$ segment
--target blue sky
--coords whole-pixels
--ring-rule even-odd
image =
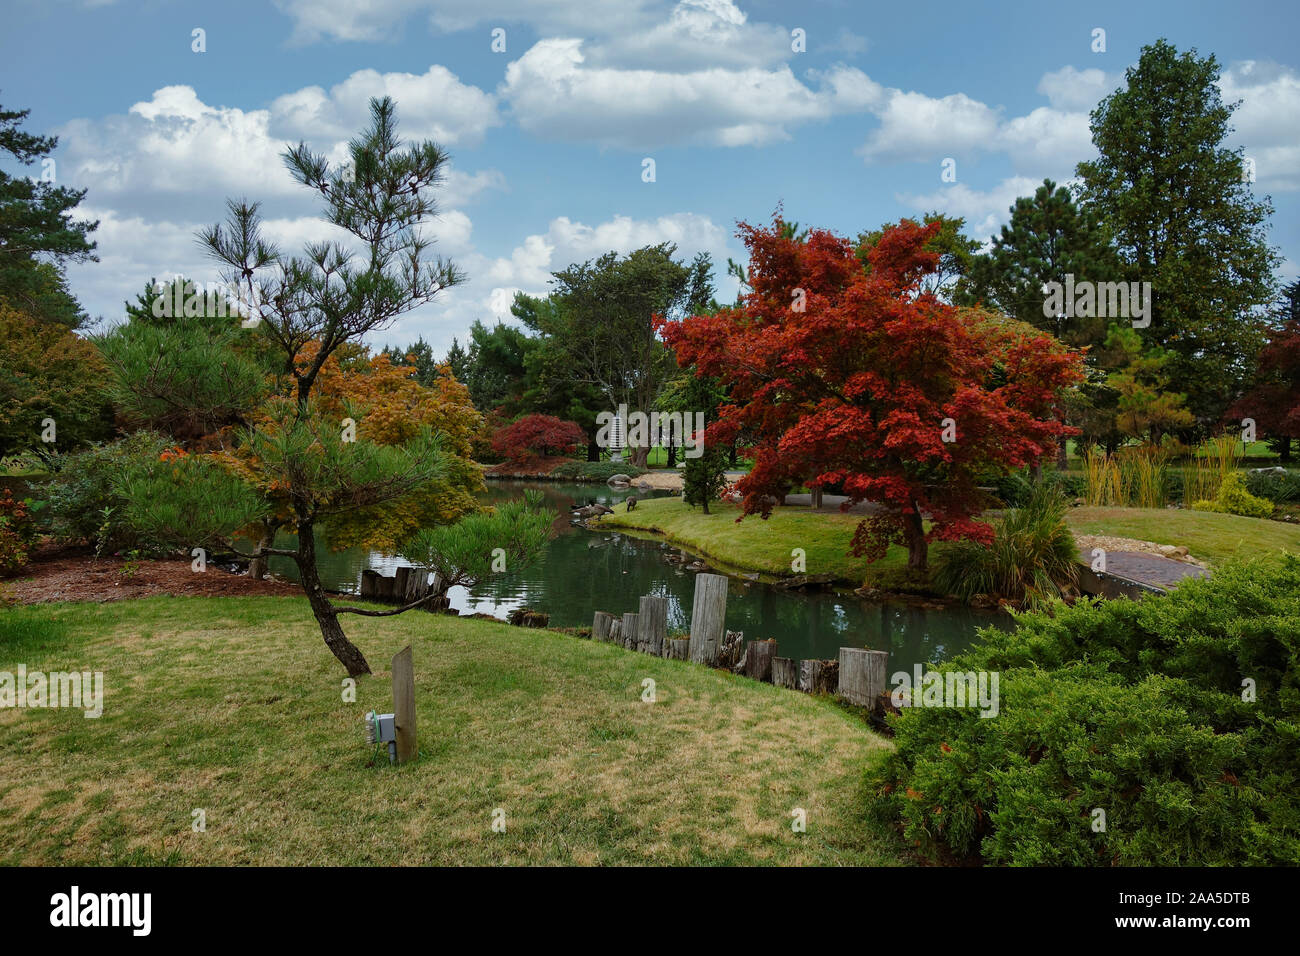
[[[83,207],[100,220],[100,262],[71,268],[71,285],[91,313],[113,322],[151,276],[217,277],[192,240],[194,229],[221,219],[227,195],[263,200],[269,231],[289,250],[326,233],[312,195],[289,181],[277,154],[300,138],[331,154],[362,125],[369,96],[393,94],[405,132],[447,145],[455,165],[433,233],[471,279],[375,339],[374,345],[425,337],[441,352],[475,320],[503,317],[515,289],[544,294],[549,273],[605,252],[671,239],[686,256],[705,249],[717,260],[720,297],[732,295],[724,259],[742,257],[734,222],[764,220],[781,201],[789,218],[849,234],[934,208],[966,217],[970,233],[983,239],[1005,220],[1009,204],[1048,176],[1064,182],[1091,152],[1086,114],[1155,38],[1219,57],[1226,99],[1242,99],[1233,140],[1257,161],[1256,190],[1275,200],[1271,237],[1294,279],[1300,259],[1300,65],[1293,45],[1300,19],[1295,3],[780,3],[767,0],[416,0],[224,2],[46,0],[7,11],[0,43],[0,104],[32,110],[27,129],[59,134],[58,181],[90,189]],[[956,160],[956,183],[940,181],[943,159]],[[806,52],[790,49],[795,28],[806,32]],[[642,162],[655,160],[656,182],[642,182]],[[205,31],[206,52],[191,50],[196,27]],[[505,30],[505,53],[491,49],[495,28]],[[1092,51],[1095,28],[1105,30],[1105,53]]]

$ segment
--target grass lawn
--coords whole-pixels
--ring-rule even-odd
[[[776,509],[768,521],[752,515],[737,524],[738,506],[728,503],[710,504],[710,516],[687,506],[677,496],[643,500],[630,515],[620,510],[599,520],[600,527],[659,533],[688,549],[717,561],[721,567],[777,575],[791,575],[791,549],[804,548],[808,574],[831,573],[855,585],[864,582],[886,588],[898,586],[906,566],[906,550],[894,545],[883,559],[873,564],[846,556],[859,516],[811,511],[795,507]],[[1192,555],[1213,564],[1232,558],[1261,558],[1271,563],[1279,560],[1283,550],[1300,554],[1300,525],[1217,513],[1183,510],[1080,507],[1067,510],[1067,520],[1076,533],[1119,536],[1188,547]]]
[[[833,703],[682,662],[658,659],[567,635],[416,612],[388,619],[344,619],[377,673],[358,680],[355,704],[342,701],[343,671],[325,648],[304,601],[297,598],[153,598],[100,604],[62,604],[0,611],[0,671],[101,670],[106,684],[103,717],[87,720],[79,710],[0,708],[0,864],[52,865],[119,864],[894,864],[907,862],[894,832],[865,820],[862,772],[889,745]],[[362,717],[367,710],[391,711],[389,660],[408,642],[414,647],[421,760],[394,768],[364,743]],[[792,833],[791,810],[807,810],[807,833]],[[658,703],[641,701],[644,678],[655,680]],[[206,812],[206,832],[192,832],[192,810]],[[495,809],[505,810],[506,833],[491,830]]]
[[[710,515],[686,506],[677,495],[640,501],[635,511],[629,514],[620,509],[599,519],[598,526],[660,533],[698,554],[702,554],[729,568],[778,576],[792,574],[792,549],[805,549],[807,574],[832,573],[844,581],[860,584],[868,574],[874,579],[902,571],[906,565],[906,550],[893,546],[885,558],[869,566],[861,559],[848,556],[850,541],[862,516],[812,511],[802,508],[777,508],[768,520],[753,515],[738,523],[739,507],[730,503],[710,503]]]
[[[1192,555],[1213,565],[1233,558],[1260,559],[1269,564],[1279,563],[1283,551],[1300,554],[1300,525],[1277,521],[1185,509],[1174,510],[1097,507],[1080,507],[1067,511],[1067,519],[1077,533],[1113,535],[1188,547]]]

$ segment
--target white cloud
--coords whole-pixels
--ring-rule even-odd
[[[635,149],[682,143],[730,146],[756,145],[788,139],[791,126],[829,118],[832,114],[858,108],[871,81],[858,71],[843,66],[826,75],[817,91],[799,81],[788,66],[768,70],[755,67],[740,69],[713,68],[680,73],[643,69],[618,69],[588,65],[581,39],[547,39],[539,42],[508,67],[500,91],[521,127],[537,135]]]
[[[1096,67],[1080,70],[1068,65],[1058,70],[1044,74],[1036,90],[1047,97],[1053,109],[1069,112],[1090,112],[1107,95],[1122,85],[1122,76],[1108,74]]]
[[[920,93],[889,90],[877,112],[882,124],[859,150],[868,162],[912,161],[934,161],[972,151],[992,148],[999,129],[999,115],[997,111],[961,93],[935,98]]]
[[[494,96],[463,82],[443,66],[433,65],[422,75],[395,72],[382,74],[372,69],[358,70],[327,92],[318,86],[306,87],[275,99],[271,109],[273,126],[284,138],[345,141],[369,122],[369,100],[374,97],[391,96],[397,103],[401,135],[408,140],[432,139],[442,145],[478,144],[489,128],[500,124]]]
[[[533,294],[546,294],[553,273],[575,263],[592,259],[612,250],[623,254],[648,245],[669,242],[676,244],[678,258],[689,258],[700,252],[709,252],[715,260],[715,280],[718,263],[726,263],[727,232],[706,216],[690,213],[677,213],[649,220],[617,215],[608,221],[592,226],[563,217],[552,219],[545,234],[530,234],[505,257],[483,260],[471,271],[492,287],[483,300],[501,318],[508,314],[509,301],[516,289]],[[499,308],[504,290],[511,294],[504,299],[505,309]]]
[[[1257,61],[1243,61],[1222,72],[1220,86],[1224,102],[1243,101],[1230,120],[1235,130],[1230,141],[1245,148],[1245,155],[1255,160],[1257,182],[1261,190],[1282,192],[1300,189],[1300,75],[1293,68]]]
[[[1008,221],[1010,208],[1018,197],[1032,195],[1043,181],[1017,176],[1002,180],[998,185],[988,190],[978,190],[960,182],[927,194],[900,194],[895,197],[897,201],[914,209],[919,213],[934,211],[965,218],[967,235],[984,240],[998,232],[1000,225]]]

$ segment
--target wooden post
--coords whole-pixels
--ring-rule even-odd
[[[622,644],[622,620],[619,618],[613,618],[609,628],[608,640],[616,644]]]
[[[687,660],[689,656],[689,639],[669,639],[666,643],[666,651],[665,656],[671,659],[683,660]]]
[[[630,649],[635,649],[637,640],[639,635],[639,613],[628,612],[623,615],[621,632],[623,647]]]
[[[798,662],[791,658],[773,657],[772,662],[772,683],[778,686],[791,689],[796,688],[798,681]]]
[[[753,679],[764,682],[769,682],[772,678],[772,662],[777,650],[777,642],[773,639],[752,641],[746,648],[745,675]]]
[[[378,592],[378,586],[377,582],[380,577],[380,573],[373,569],[364,569],[361,574],[360,597],[363,599],[373,599],[377,598]]]
[[[887,683],[888,652],[856,648],[842,648],[839,653],[839,695],[853,704],[875,709]]]
[[[393,596],[395,603],[404,604],[410,580],[411,572],[411,567],[400,567],[395,570],[393,581]]]
[[[812,694],[823,693],[835,693],[838,687],[838,678],[839,664],[837,660],[814,660],[800,661],[799,690]]]
[[[744,639],[743,631],[733,631],[727,630],[721,647],[715,657],[714,666],[724,669],[733,669],[743,659]]]
[[[592,639],[598,641],[605,641],[609,640],[611,626],[614,622],[614,618],[611,614],[601,611],[597,611],[594,616],[592,630]]]
[[[414,676],[411,646],[408,645],[392,659],[392,674],[397,762],[402,764],[414,759],[418,756]]]
[[[376,580],[376,599],[382,601],[390,601],[393,596],[394,578],[384,576],[380,575]]]
[[[690,659],[696,663],[715,664],[724,639],[728,580],[726,576],[700,572],[696,577],[690,632]]]
[[[640,600],[640,610],[638,616],[639,633],[638,638],[638,649],[653,656],[662,656],[664,642],[667,638],[667,625],[668,599],[663,596],[642,596]]]

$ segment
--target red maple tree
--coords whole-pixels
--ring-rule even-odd
[[[908,547],[910,568],[925,569],[929,540],[992,539],[992,526],[977,519],[983,500],[978,481],[1047,459],[1070,429],[1052,415],[1061,391],[1082,380],[1082,354],[1024,324],[993,313],[950,306],[922,288],[922,279],[937,268],[938,255],[924,248],[939,225],[921,226],[907,219],[885,231],[870,249],[859,249],[830,231],[812,229],[803,240],[789,234],[778,213],[769,228],[740,224],[740,235],[750,252],[749,290],[738,307],[657,325],[683,367],[694,364],[698,374],[716,377],[730,389],[730,400],[706,434],[706,442],[729,442],[742,433],[754,441],[755,467],[736,485],[743,494],[742,515],[769,515],[773,504],[795,485],[841,485],[849,499],[844,508],[866,500],[878,509],[857,526],[850,553],[876,561],[895,542]]]
[[[585,444],[586,436],[580,426],[573,422],[542,414],[530,414],[497,430],[493,437],[492,446],[495,452],[511,461],[519,461],[540,455],[544,457],[553,454],[572,455],[578,445]]]
[[[1269,341],[1260,352],[1256,384],[1230,409],[1230,417],[1255,419],[1260,432],[1273,438],[1300,439],[1300,321],[1291,320],[1270,333]],[[1290,443],[1285,446],[1284,460],[1289,460]]]

